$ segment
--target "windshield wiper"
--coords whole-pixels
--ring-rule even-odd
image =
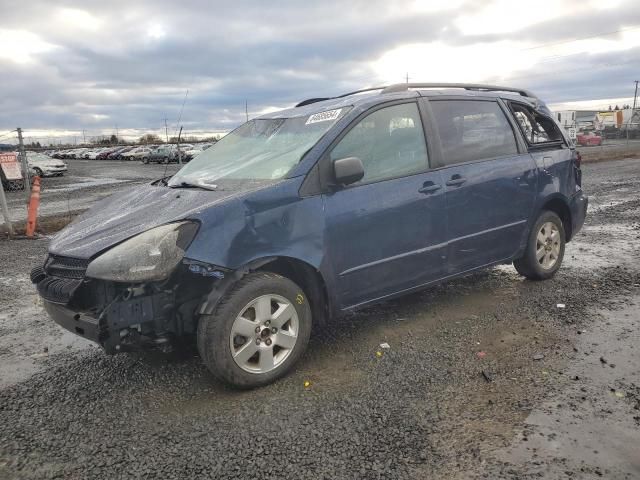
[[[188,182],[183,180],[176,184],[169,185],[170,188],[198,188],[211,191],[214,191],[218,189],[217,185],[213,184],[209,184],[197,182]]]
[[[167,176],[156,180],[151,183],[153,185],[160,184],[166,186],[168,186],[168,183],[169,179],[173,176]]]

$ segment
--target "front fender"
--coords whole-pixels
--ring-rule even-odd
[[[321,196],[301,198],[298,194],[301,178],[296,178],[283,181],[269,188],[256,191],[200,212],[192,218],[201,222],[201,228],[186,252],[186,258],[222,267],[231,270],[236,270],[257,260],[270,257],[289,257],[301,260],[319,270],[323,261],[324,251],[324,214]]]

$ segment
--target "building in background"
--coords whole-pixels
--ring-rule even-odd
[[[633,110],[629,108],[623,109],[601,111],[595,110],[571,110],[554,112],[555,117],[559,124],[567,131],[571,138],[575,138],[576,133],[593,131],[600,134],[606,138],[618,138],[625,137],[628,129],[630,138],[636,138],[640,132],[640,109]]]

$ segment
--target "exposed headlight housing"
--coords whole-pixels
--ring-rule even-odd
[[[134,283],[139,282],[160,281],[166,279],[182,260],[186,249],[193,239],[199,225],[194,222],[185,221],[165,225],[154,228],[131,238],[105,252],[90,263],[86,272],[87,277],[118,282]]]

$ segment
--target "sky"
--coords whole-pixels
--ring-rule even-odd
[[[186,135],[225,132],[245,121],[245,101],[250,117],[291,106],[304,98],[335,95],[366,87],[409,81],[418,82],[477,82],[507,85],[530,89],[555,109],[598,108],[633,102],[634,80],[640,79],[640,3],[636,0],[485,0],[332,1],[240,0],[232,3],[203,0],[109,0],[56,1],[44,0],[0,0],[0,143],[11,128],[22,127],[28,139],[45,141],[52,137],[81,139],[114,132],[132,139],[146,133],[164,133],[165,117],[171,136],[181,124]]]

